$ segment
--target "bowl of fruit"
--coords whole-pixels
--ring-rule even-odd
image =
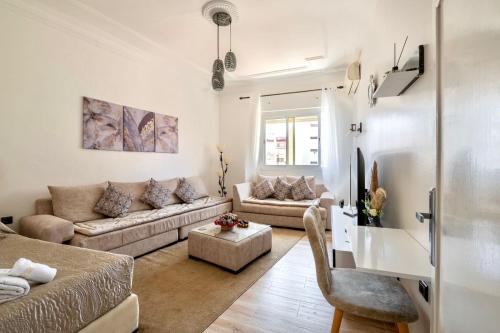
[[[232,213],[227,213],[222,215],[216,220],[214,222],[215,225],[219,225],[221,227],[221,231],[230,231],[237,225],[239,221],[237,215]]]

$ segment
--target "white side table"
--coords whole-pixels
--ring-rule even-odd
[[[333,267],[340,268],[355,268],[355,267],[350,240],[348,234],[348,228],[349,224],[353,225],[357,223],[357,218],[348,216],[343,214],[343,210],[338,206],[332,206],[331,212],[332,230],[332,250],[333,254],[332,259],[333,263]]]

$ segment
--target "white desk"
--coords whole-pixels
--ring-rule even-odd
[[[332,211],[332,238],[334,253],[336,257],[336,267],[347,267],[343,264],[347,252],[352,255],[355,267],[358,270],[376,274],[410,279],[425,280],[429,281],[431,277],[432,267],[429,260],[429,252],[423,247],[403,229],[379,228],[373,227],[357,226],[357,219],[343,215],[339,207],[333,206]]]

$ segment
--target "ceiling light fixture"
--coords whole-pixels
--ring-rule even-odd
[[[213,0],[208,2],[203,6],[202,11],[203,16],[217,25],[217,59],[214,61],[212,69],[212,88],[217,91],[223,90],[224,86],[224,65],[226,70],[230,72],[235,71],[237,62],[235,55],[231,48],[232,38],[232,32],[231,27],[233,22],[237,20],[238,16],[235,5],[230,2],[222,0]],[[230,29],[230,49],[226,54],[224,62],[220,59],[219,54],[220,30],[220,26],[224,27],[229,25]]]

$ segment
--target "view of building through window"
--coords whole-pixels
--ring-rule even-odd
[[[282,118],[272,119],[265,119],[264,123],[265,129],[265,140],[265,165],[319,165],[319,115],[311,115],[309,116],[290,116]]]
[[[287,165],[287,123],[286,119],[270,119],[266,121],[265,126],[265,157],[266,165]]]

